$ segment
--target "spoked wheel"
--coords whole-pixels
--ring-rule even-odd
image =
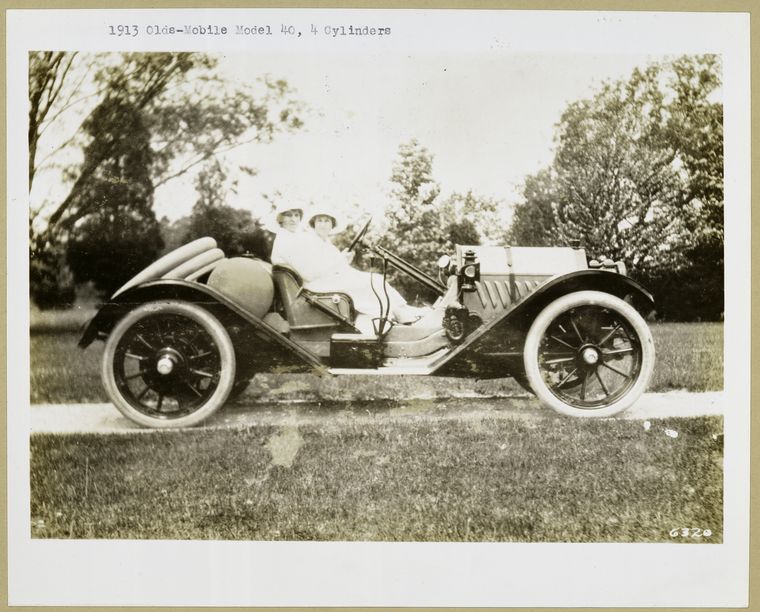
[[[128,313],[116,326],[107,340],[102,363],[102,379],[110,399],[125,416],[144,426],[159,428],[193,426],[206,419],[223,405],[232,390],[235,378],[235,354],[229,335],[222,324],[206,310],[193,304],[176,301],[147,303]]]
[[[561,413],[574,416],[612,416],[631,406],[645,390],[652,372],[655,357],[653,340],[645,321],[633,307],[619,298],[602,292],[584,291],[566,295],[549,304],[534,321],[526,339],[524,354],[525,371],[530,386],[544,404]]]

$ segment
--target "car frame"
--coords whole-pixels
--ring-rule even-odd
[[[203,422],[243,389],[257,372],[314,372],[330,375],[381,375],[452,376],[478,379],[512,377],[546,406],[567,416],[610,417],[631,406],[645,390],[654,367],[654,344],[645,317],[655,309],[651,294],[627,275],[621,262],[587,260],[584,249],[577,247],[456,246],[454,256],[441,256],[437,280],[378,244],[369,245],[370,253],[380,262],[384,286],[389,266],[407,274],[438,296],[427,316],[412,325],[393,324],[388,314],[390,307],[383,285],[375,288],[381,315],[373,319],[355,312],[351,297],[338,291],[317,293],[306,289],[297,271],[249,256],[227,258],[210,237],[198,239],[160,258],[120,288],[86,325],[78,346],[85,348],[97,339],[105,342],[100,375],[109,398],[126,417],[143,426],[160,428],[193,426]],[[351,241],[351,249],[364,240],[371,218]]]

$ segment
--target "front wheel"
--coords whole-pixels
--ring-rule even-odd
[[[524,353],[524,362],[526,377],[532,389],[543,404],[562,414],[586,417],[610,417],[630,407],[644,392],[652,373],[655,357],[654,343],[649,328],[639,313],[629,304],[610,294],[594,291],[582,291],[563,296],[548,305],[533,322],[526,338]]]
[[[145,304],[129,312],[115,327],[107,340],[103,356],[101,373],[105,389],[112,402],[126,417],[143,426],[161,428],[193,426],[206,419],[223,405],[231,392],[235,379],[235,355],[233,346],[225,327],[205,309],[190,303],[178,301],[165,301]]]

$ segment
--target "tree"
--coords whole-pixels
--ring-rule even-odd
[[[39,252],[30,258],[30,278],[31,296],[37,306],[42,309],[65,308],[73,304],[76,297],[75,285],[72,273],[66,264],[66,251],[63,245],[52,244],[44,251]]]
[[[721,317],[724,309],[724,217],[723,174],[723,106],[715,97],[721,86],[720,74],[721,66],[719,56],[708,55],[682,57],[673,62],[673,100],[669,106],[670,116],[667,124],[668,136],[676,149],[686,177],[684,193],[684,224],[689,236],[684,248],[685,265],[675,270],[655,270],[647,280],[662,297],[660,309],[664,316],[716,320]],[[684,287],[684,291],[672,292],[672,286]]]
[[[446,226],[447,240],[451,245],[479,245],[481,239],[480,234],[474,222],[468,218],[463,218],[455,222],[450,223]]]
[[[441,253],[442,246],[447,244],[446,228],[441,224],[440,208],[435,204],[441,188],[432,175],[433,156],[415,138],[413,140],[399,147],[398,158],[393,166],[391,180],[394,184],[391,194],[394,202],[386,209],[386,217],[388,224],[388,234],[393,240],[393,249],[396,254],[430,274],[435,275],[434,265]],[[418,294],[422,288],[412,280],[394,272],[392,276],[393,282],[401,287],[402,292],[409,297]]]
[[[254,220],[250,211],[232,207],[225,204],[227,192],[235,186],[227,187],[227,174],[219,163],[215,161],[206,165],[196,177],[196,189],[199,195],[188,221],[184,242],[205,236],[211,236],[217,241],[217,245],[229,256],[238,255],[256,250],[258,256],[262,256],[261,250],[256,244],[256,240],[263,231],[258,222]]]
[[[132,134],[124,127],[138,120],[149,136],[150,163],[149,173],[152,190],[232,148],[251,141],[269,141],[278,130],[299,128],[301,106],[292,96],[286,82],[263,79],[257,92],[252,86],[226,83],[214,70],[217,59],[201,53],[137,53],[80,55],[67,53],[31,53],[30,60],[29,186],[30,190],[30,256],[34,262],[33,269],[40,269],[59,261],[47,254],[61,249],[68,241],[73,228],[91,226],[86,221],[90,215],[99,215],[96,202],[87,196],[98,190],[107,165],[130,154]],[[33,185],[42,173],[67,188],[56,200],[37,195]],[[38,154],[43,137],[50,140],[43,149],[49,153],[40,159]],[[39,283],[33,274],[32,291],[35,297]],[[51,276],[51,271],[41,272],[38,277]],[[100,129],[92,130],[87,127],[95,124]]]
[[[682,307],[684,317],[717,316],[722,309],[723,190],[722,185],[722,105],[713,99],[720,86],[719,62],[715,56],[689,56],[635,70],[629,79],[605,84],[593,98],[570,103],[557,126],[555,157],[551,167],[525,180],[524,202],[516,206],[509,237],[514,243],[564,245],[577,238],[592,257],[607,256],[625,261],[630,271],[639,278],[659,285],[667,295],[659,299],[660,311],[672,316]],[[701,315],[683,306],[690,301],[701,301]],[[701,283],[682,282],[699,270]],[[676,296],[672,286],[689,295]]]
[[[165,254],[180,247],[186,243],[186,237],[189,231],[190,221],[190,216],[184,216],[173,221],[164,215],[159,221],[161,236],[164,244],[164,248],[161,254]]]
[[[88,217],[72,238],[67,248],[67,261],[77,283],[92,282],[96,290],[109,296],[136,274],[155,260],[163,245],[159,226],[151,211],[146,217],[128,206],[114,206],[100,211],[96,214]]]
[[[653,71],[648,75],[638,73],[629,81],[608,85],[592,100],[571,104],[561,118],[554,165],[556,173],[555,188],[560,200],[555,210],[557,241],[566,244],[576,238],[594,256],[606,255],[626,261],[631,270],[642,273],[656,266],[678,265],[684,230],[681,216],[673,214],[680,204],[680,178],[673,164],[675,153],[667,144],[661,121],[663,111],[660,91],[647,87],[655,76]]]
[[[392,201],[385,210],[388,223],[388,235],[392,237],[394,253],[436,278],[438,274],[436,263],[441,254],[450,253],[453,249],[454,244],[480,244],[483,237],[497,236],[499,203],[493,200],[476,196],[471,190],[464,194],[454,193],[446,198],[440,197],[441,188],[433,176],[433,155],[414,138],[399,147],[398,158],[394,164],[391,179],[393,186],[391,193]],[[412,279],[394,272],[391,277],[408,297],[419,295],[430,300],[433,296]]]
[[[554,186],[550,169],[544,169],[535,174],[526,178],[523,190],[524,203],[518,205],[514,208],[512,221],[506,236],[507,243],[517,246],[549,246],[555,243],[556,236],[555,225],[556,227],[555,208],[557,199],[554,192]]]
[[[76,54],[64,52],[31,52],[29,58],[29,99],[30,103],[28,137],[29,141],[29,186],[30,192],[36,169],[37,147],[43,125],[47,120],[52,108],[57,102],[70,71]],[[70,97],[67,103],[71,102]]]
[[[108,158],[103,159],[72,203],[78,214],[67,218],[64,227],[67,235],[67,262],[77,284],[92,282],[96,289],[110,295],[130,278],[154,260],[163,246],[158,223],[153,212],[153,186],[150,174],[152,162],[149,133],[138,110],[121,100],[105,99],[93,112],[84,124],[83,129],[89,134],[95,134],[107,141],[123,140],[123,145]],[[84,152],[84,165],[88,164],[91,155],[100,155],[94,138]]]
[[[483,239],[498,240],[502,237],[503,232],[499,215],[499,203],[495,200],[477,196],[470,189],[466,194],[454,193],[441,203],[441,215],[446,231],[450,249],[456,244],[471,245],[479,245]]]

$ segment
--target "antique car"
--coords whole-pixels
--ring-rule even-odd
[[[424,375],[466,377],[476,379],[512,377],[546,406],[568,416],[611,417],[632,405],[646,389],[654,364],[654,343],[644,317],[654,309],[652,295],[626,275],[622,262],[588,260],[584,249],[577,247],[457,246],[453,255],[440,257],[438,279],[428,275],[379,244],[366,245],[383,277],[375,289],[381,314],[375,319],[355,312],[350,296],[338,292],[316,293],[305,288],[297,271],[249,256],[227,257],[210,237],[193,241],[159,259],[120,288],[87,324],[79,344],[83,349],[96,339],[105,341],[101,377],[109,398],[126,417],[143,426],[160,428],[192,426],[201,423],[244,389],[255,373],[313,371],[328,375]],[[383,286],[389,266],[411,276],[436,298],[426,315],[413,324],[395,325],[387,314],[390,308]],[[365,239],[369,220],[352,240],[350,250]]]

